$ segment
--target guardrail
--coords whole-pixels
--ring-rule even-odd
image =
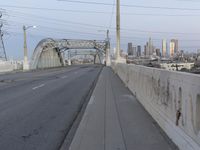
[[[121,79],[137,98],[139,101],[157,122],[160,126],[181,150],[200,150],[200,75],[171,71],[164,70],[155,68],[151,68],[143,66],[136,65],[132,65],[116,63],[112,63],[111,66]]]

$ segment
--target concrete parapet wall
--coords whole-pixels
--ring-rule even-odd
[[[18,62],[10,61],[0,61],[0,73],[13,71],[16,70],[22,69],[22,64],[16,63]]]
[[[169,71],[160,69],[146,67],[144,66],[122,64],[112,63],[112,68],[119,76],[126,85],[132,92],[137,98],[144,107],[151,115],[157,122],[160,126],[181,150],[200,150],[200,76],[193,74]]]

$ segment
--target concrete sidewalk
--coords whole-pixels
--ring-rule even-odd
[[[87,107],[81,122],[78,128],[70,147],[70,150],[172,150],[177,149],[176,147],[168,138],[158,126],[152,118],[144,109],[136,99],[131,93],[124,85],[120,79],[113,72],[110,68],[105,67],[102,72]]]

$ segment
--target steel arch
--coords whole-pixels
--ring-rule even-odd
[[[57,39],[47,38],[42,40],[41,40],[36,47],[33,54],[31,61],[31,69],[37,69],[38,64],[42,54],[46,51],[51,51],[56,50],[56,51],[58,54],[60,61],[61,59],[60,65],[62,65],[63,57],[59,54],[63,51],[61,50],[72,49],[96,49],[98,53],[104,55],[106,52],[107,47],[108,49],[108,45],[109,45],[107,40],[90,40],[72,39]]]

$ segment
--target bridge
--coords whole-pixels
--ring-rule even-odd
[[[37,46],[33,54],[31,62],[31,71],[0,75],[0,135],[0,147],[4,150],[21,150],[25,149],[32,150],[135,150],[200,150],[200,121],[199,117],[200,109],[200,76],[186,73],[174,72],[153,68],[122,63],[114,60],[110,64],[109,53],[109,41],[83,40],[71,40],[63,39],[59,40],[51,39],[43,39]],[[71,65],[65,66],[65,59],[63,52],[68,54],[67,60],[69,61],[73,56],[86,54],[94,56],[95,64],[87,65]],[[107,61],[105,67],[103,60]]]
[[[18,73],[14,74],[0,75],[0,93],[1,101],[0,114],[1,122],[0,126],[1,130],[0,143],[1,148],[6,150],[37,149],[41,150],[45,149],[52,150],[64,149],[77,150],[110,149],[122,149],[126,150],[139,149],[157,150],[164,149],[178,149],[177,146],[181,149],[188,150],[199,150],[199,101],[200,77],[192,74],[173,72],[145,67],[112,62],[111,68],[100,65],[78,65],[73,66],[43,70],[36,70],[33,72]]]
[[[87,54],[95,56],[94,57],[94,63],[98,63],[103,64],[103,60],[105,60],[105,58],[108,65],[110,62],[110,58],[107,56],[110,56],[109,51],[110,53],[110,46],[109,40],[100,41],[96,40],[80,40],[64,39],[58,40],[47,38],[49,39],[43,39],[37,46],[34,51],[31,62],[31,69],[45,68],[49,68],[61,66],[65,66],[65,62],[63,53],[68,50],[69,55],[67,56],[71,56],[71,51],[69,50],[80,50],[84,52],[85,53],[73,53],[73,55]],[[96,50],[96,52],[95,53],[87,50]],[[69,63],[70,61],[70,57],[68,57]]]

